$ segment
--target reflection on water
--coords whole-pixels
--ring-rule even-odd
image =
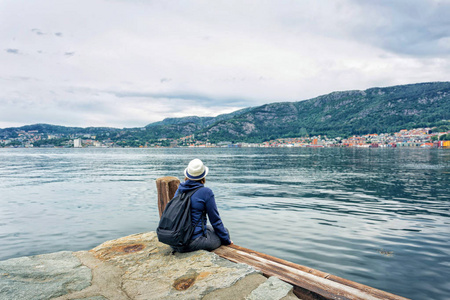
[[[0,149],[0,259],[64,250],[80,250],[89,249],[104,241],[126,235],[155,229],[158,221],[155,179],[167,175],[181,178],[183,169],[192,158],[199,157],[211,168],[206,184],[213,189],[221,215],[236,244],[414,299],[445,299],[450,292],[449,278],[450,274],[450,207],[449,199],[450,151],[415,149],[295,149]]]

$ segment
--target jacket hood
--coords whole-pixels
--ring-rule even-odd
[[[188,192],[197,188],[205,186],[201,183],[196,181],[191,180],[187,180],[184,182],[180,183],[179,188],[178,186],[178,191],[182,193]]]

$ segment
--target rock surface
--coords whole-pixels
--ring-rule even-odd
[[[245,300],[263,300],[294,299],[298,299],[292,294],[293,286],[275,277],[270,277],[269,279],[260,285],[254,290],[251,293]]]
[[[96,300],[133,299],[247,299],[260,299],[258,295],[267,293],[267,288],[275,295],[273,299],[287,299],[290,285],[284,286],[273,279],[268,280],[249,265],[233,263],[207,251],[199,251],[188,253],[173,253],[170,247],[159,242],[155,232],[150,232],[129,236],[106,242],[89,251],[71,252],[64,252],[13,259],[0,262],[0,299],[56,299],[60,300],[71,299]]]
[[[32,299],[49,299],[76,291],[82,290],[89,286],[92,278],[91,271],[88,267],[82,265],[79,259],[73,256],[71,252],[59,252],[55,253],[26,257],[17,258],[4,261],[0,261],[0,299],[19,299],[23,300]]]

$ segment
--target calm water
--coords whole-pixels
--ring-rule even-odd
[[[0,260],[16,257],[65,250],[87,250],[107,240],[134,233],[155,230],[158,220],[155,179],[167,175],[181,177],[183,169],[192,158],[200,157],[211,170],[206,184],[213,189],[221,215],[236,244],[407,297],[415,299],[448,299],[450,292],[450,151],[417,149],[295,149],[0,149]]]

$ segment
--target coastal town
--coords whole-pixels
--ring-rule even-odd
[[[98,138],[97,136],[89,134],[47,134],[41,133],[36,130],[24,131],[18,131],[15,138],[0,139],[0,147],[17,148],[34,148],[38,147],[43,148],[159,148],[164,147],[168,148],[183,147],[199,148],[222,147],[238,148],[253,147],[311,147],[315,148],[332,147],[375,148],[413,147],[420,148],[450,148],[450,131],[444,132],[437,132],[431,128],[417,128],[409,130],[403,130],[393,133],[369,134],[358,136],[355,135],[343,138],[339,137],[330,138],[326,136],[318,136],[290,138],[280,138],[260,143],[246,143],[244,142],[234,143],[230,141],[225,141],[214,143],[197,140],[194,135],[191,135],[177,139],[171,139],[163,138],[156,141],[143,142],[137,146],[131,146],[119,138],[107,137]]]

